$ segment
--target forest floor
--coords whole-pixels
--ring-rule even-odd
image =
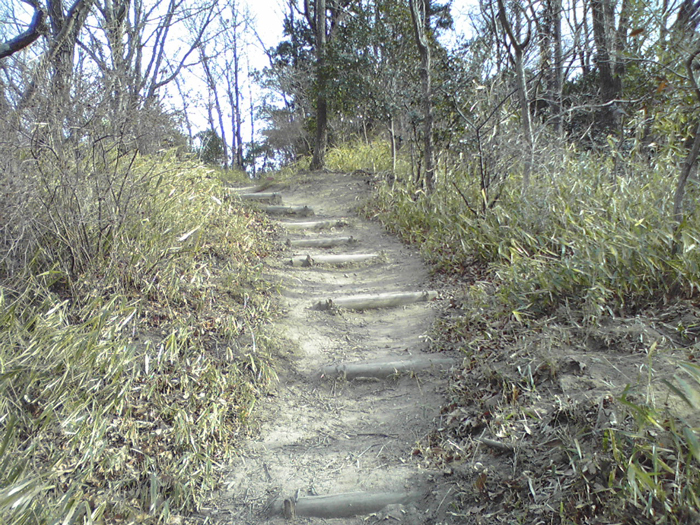
[[[610,489],[610,481],[620,474],[611,456],[614,446],[603,446],[611,428],[627,429],[631,419],[618,400],[624,395],[631,404],[654,401],[659,405],[677,405],[661,380],[673,378],[679,358],[689,358],[689,350],[678,350],[677,325],[700,326],[700,319],[690,307],[618,319],[587,329],[568,311],[524,328],[517,320],[470,317],[465,320],[466,287],[479,287],[489,298],[489,277],[478,272],[459,278],[430,274],[415,247],[404,245],[378,223],[358,216],[356,210],[372,193],[372,180],[366,175],[312,173],[292,185],[266,188],[281,193],[284,205],[310,207],[314,217],[280,217],[285,224],[331,219],[339,222],[331,229],[317,230],[281,226],[281,241],[349,236],[356,242],[333,248],[287,247],[269,267],[269,280],[282,286],[282,314],[273,327],[279,340],[278,385],[258,406],[254,434],[230,468],[224,487],[209,514],[218,522],[242,524],[296,522],[346,524],[373,523],[437,524],[460,523],[559,523],[566,520],[589,524],[623,504]],[[436,290],[438,299],[390,308],[352,310],[327,306],[327,301],[353,295],[430,290]],[[294,255],[377,253],[370,262],[295,267],[290,262]]]

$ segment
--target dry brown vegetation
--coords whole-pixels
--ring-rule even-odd
[[[13,523],[80,522],[84,523],[173,522],[192,515],[220,477],[222,467],[248,432],[247,425],[257,398],[275,374],[269,364],[270,340],[263,329],[273,308],[270,286],[262,280],[260,261],[270,252],[273,229],[267,219],[230,198],[216,171],[178,158],[172,152],[154,156],[118,153],[118,144],[106,151],[98,143],[88,155],[40,157],[17,163],[18,169],[10,173],[22,191],[4,194],[5,209],[17,219],[6,224],[0,309],[0,522]],[[59,159],[67,164],[59,173]]]
[[[700,371],[697,365],[700,319],[697,303],[699,221],[694,208],[680,227],[681,250],[673,251],[676,224],[671,217],[673,194],[667,176],[668,163],[628,165],[622,178],[604,156],[566,152],[532,175],[530,191],[522,196],[518,174],[511,173],[501,191],[497,204],[474,214],[464,204],[481,199],[476,183],[453,172],[447,175],[460,192],[443,184],[430,196],[409,184],[378,182],[375,197],[364,210],[409,242],[419,244],[442,286],[447,307],[433,334],[435,351],[456,350],[464,356],[463,365],[454,374],[450,397],[433,435],[414,452],[430,465],[443,467],[444,483],[453,484],[456,499],[450,513],[468,523],[687,523],[697,519],[700,449],[696,432]],[[362,146],[337,153],[339,167],[371,169],[388,165]],[[695,195],[697,182],[692,181],[688,191]]]

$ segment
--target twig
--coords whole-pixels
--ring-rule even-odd
[[[511,446],[498,441],[487,438],[480,437],[477,441],[492,448],[505,452],[514,453],[515,449]]]
[[[468,209],[472,212],[475,217],[478,217],[478,214],[475,209],[473,209],[466,197],[454,180],[451,182],[461,197]]]

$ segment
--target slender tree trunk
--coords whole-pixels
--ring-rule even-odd
[[[700,122],[695,128],[694,137],[692,146],[685,159],[677,184],[674,196],[673,219],[679,224],[683,221],[682,204],[685,191],[685,186],[700,152]]]
[[[312,170],[317,170],[322,169],[325,165],[325,154],[327,146],[328,136],[327,122],[328,116],[327,98],[326,57],[326,43],[327,39],[326,26],[327,19],[326,12],[326,0],[316,0],[315,23],[316,67],[316,87],[317,91],[316,106],[316,132],[314,149],[312,161],[310,166]]]
[[[551,67],[550,90],[550,97],[552,100],[552,110],[554,117],[554,125],[558,136],[561,137],[563,132],[561,112],[562,114],[562,97],[563,75],[564,65],[563,61],[562,38],[562,0],[549,0],[548,5],[551,25],[552,39],[551,45],[552,49],[553,61]]]
[[[390,125],[389,129],[390,135],[391,153],[392,165],[392,170],[391,177],[393,182],[395,177],[396,167],[396,157],[397,153],[396,140],[395,125],[393,115],[390,119]]]
[[[673,218],[676,222],[672,250],[673,255],[677,254],[680,244],[680,232],[683,221],[682,205],[685,192],[685,186],[700,153],[700,122],[698,122],[695,129],[692,147],[688,153],[684,162],[676,187],[674,198]],[[700,102],[700,88],[695,77],[694,64],[695,59],[700,55],[700,46],[686,60],[686,68],[696,99]]]
[[[425,190],[430,193],[434,190],[435,180],[435,167],[433,141],[433,115],[431,73],[431,52],[426,29],[429,25],[426,0],[409,0],[415,36],[421,62],[419,71],[421,82],[421,91],[423,119],[423,146],[425,178]]]
[[[531,34],[530,25],[528,21],[528,33],[524,40],[520,41],[518,37],[514,34],[511,24],[508,18],[503,0],[498,0],[499,13],[498,14],[500,22],[514,50],[513,59],[516,74],[517,88],[517,94],[521,110],[521,123],[526,143],[527,151],[524,159],[523,182],[523,192],[528,189],[534,156],[534,138],[532,124],[530,115],[527,84],[524,67],[524,54],[531,41]]]
[[[233,41],[234,45],[233,50],[233,58],[234,90],[235,105],[233,106],[233,110],[235,117],[235,123],[234,132],[236,139],[236,147],[234,151],[235,156],[234,161],[235,165],[239,168],[243,169],[243,152],[242,129],[241,98],[240,71],[238,41],[237,28],[234,28]]]
[[[599,74],[599,86],[603,104],[607,104],[616,99],[617,92],[613,75],[613,71],[610,50],[609,31],[606,14],[606,4],[607,0],[591,0],[590,4],[592,13],[594,40],[597,52],[597,67]],[[602,122],[606,128],[613,128],[614,122],[612,109],[608,104],[603,108],[602,115]]]
[[[252,82],[248,81],[249,110],[250,124],[250,145],[253,146],[256,144],[255,137],[255,121],[254,114],[255,110],[252,86]],[[249,159],[253,177],[255,177],[257,171],[257,167],[256,165],[257,159],[255,155],[251,154],[251,151],[255,151],[257,149],[253,147],[249,151]],[[251,72],[249,56],[246,57],[247,63],[247,75],[250,80],[251,76]]]
[[[229,64],[226,71],[227,93],[228,102],[231,108],[232,143],[231,144],[231,148],[233,155],[232,163],[234,167],[238,167],[238,163],[236,153],[238,150],[238,133],[236,132],[237,120],[237,96],[236,98],[234,83],[231,77],[231,72],[232,66]]]
[[[626,70],[626,62],[624,56],[627,46],[628,35],[630,22],[630,12],[631,6],[629,0],[623,0],[620,10],[618,25],[615,35],[615,52],[614,75],[615,85],[618,95],[622,93],[622,83]]]
[[[228,161],[229,157],[228,150],[228,146],[223,118],[223,113],[219,99],[216,80],[213,75],[209,63],[209,57],[207,57],[203,48],[200,48],[201,60],[208,86],[210,96],[213,97],[214,107],[216,111],[216,115],[223,149],[223,165],[224,169],[228,168]],[[214,126],[213,117],[210,110],[210,117],[212,131],[218,126]]]
[[[530,179],[534,157],[534,141],[532,124],[529,106],[527,84],[524,67],[524,59],[522,50],[516,49],[515,54],[515,64],[516,76],[518,84],[517,93],[521,109],[521,121],[526,144],[526,155],[524,159],[523,182],[523,192],[529,187]]]
[[[223,168],[226,169],[229,167],[229,157],[228,146],[226,138],[226,132],[224,124],[223,113],[221,105],[219,100],[218,89],[214,85],[214,98],[220,132],[221,132],[221,136],[223,151],[223,155],[224,159]]]

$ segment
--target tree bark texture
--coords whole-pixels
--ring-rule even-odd
[[[347,222],[340,220],[322,220],[318,221],[313,221],[289,223],[280,223],[281,226],[289,230],[318,230],[334,228],[340,228],[347,225]]]
[[[371,493],[360,492],[317,496],[307,496],[298,498],[289,498],[280,503],[276,511],[288,519],[293,519],[297,517],[340,518],[349,517],[377,512],[391,504],[405,504],[420,498],[420,493]]]
[[[540,30],[542,37],[540,41],[542,60],[542,67],[546,76],[546,91],[545,96],[547,106],[550,110],[554,126],[559,137],[562,133],[562,120],[561,116],[562,94],[563,59],[561,25],[562,19],[562,0],[546,0],[543,19],[539,22]]]
[[[676,224],[671,252],[675,255],[679,249],[680,243],[680,232],[683,221],[683,214],[682,207],[686,184],[700,153],[700,122],[697,123],[692,146],[685,159],[676,187],[674,197],[673,218]],[[700,102],[700,88],[695,77],[694,64],[695,59],[700,55],[700,46],[686,59],[686,68],[696,99]]]
[[[420,302],[430,302],[438,297],[437,291],[427,291],[425,292],[402,292],[374,294],[364,294],[352,296],[346,296],[319,302],[316,306],[319,309],[324,310],[334,308],[344,308],[354,310],[360,310],[393,307],[405,305]]]
[[[307,206],[266,206],[261,209],[267,213],[273,215],[293,215],[306,217],[314,215],[314,210]]]
[[[326,12],[326,0],[316,0],[315,21],[316,67],[316,129],[315,142],[313,156],[310,168],[314,170],[322,169],[325,165],[325,152],[327,147],[328,135],[327,123],[328,115],[327,98],[326,45],[327,41],[326,26],[327,19]]]
[[[312,256],[308,255],[295,256],[290,259],[290,264],[294,267],[310,267],[319,264],[334,265],[338,266],[347,264],[360,263],[378,259],[380,254],[372,253],[374,254],[341,254],[319,255]]]
[[[0,59],[5,58],[29,46],[38,39],[44,27],[45,14],[43,10],[36,9],[28,29],[16,37],[0,44]]]
[[[596,60],[596,64],[599,74],[599,88],[602,101],[605,106],[602,111],[602,121],[605,127],[612,128],[614,124],[613,108],[608,104],[617,98],[618,91],[613,74],[613,70],[610,49],[610,40],[608,36],[610,33],[609,21],[607,15],[609,0],[591,0],[590,4],[591,8],[593,25],[594,40],[597,52]]]
[[[409,0],[414,32],[420,58],[420,71],[423,120],[423,147],[425,180],[425,189],[429,193],[433,192],[435,181],[435,166],[433,142],[433,125],[434,121],[432,99],[431,70],[431,51],[426,29],[429,25],[426,0]]]
[[[351,236],[341,236],[339,237],[311,238],[294,239],[288,240],[288,245],[292,247],[305,247],[328,248],[357,243],[357,240]]]
[[[454,358],[437,356],[418,356],[414,357],[398,357],[394,359],[388,360],[354,363],[343,363],[335,365],[326,366],[321,369],[322,376],[344,376],[349,380],[362,377],[367,378],[387,378],[397,373],[406,372],[418,372],[434,368],[439,369],[446,369],[458,363]]]

